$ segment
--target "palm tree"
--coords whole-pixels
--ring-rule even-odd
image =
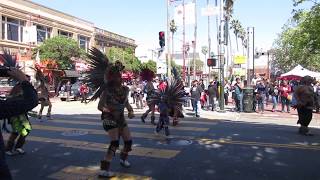
[[[170,31],[172,34],[172,57],[174,54],[174,35],[177,30],[177,27],[174,20],[171,20],[170,25]]]
[[[231,27],[230,25],[230,29],[233,29],[236,39],[237,52],[239,50],[238,45],[238,39],[239,35],[238,37],[241,28],[241,24],[239,20],[236,19],[232,19],[230,23]]]

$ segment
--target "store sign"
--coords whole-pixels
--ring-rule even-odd
[[[247,60],[247,57],[245,56],[240,55],[236,55],[235,57],[234,55],[234,64],[246,64]]]

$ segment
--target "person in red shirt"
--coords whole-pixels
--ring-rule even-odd
[[[82,98],[81,103],[85,102],[86,104],[87,102],[87,98],[89,91],[89,89],[86,83],[85,83],[81,85],[80,89],[80,93]]]
[[[165,81],[161,81],[159,84],[159,85],[158,89],[162,90],[166,90],[165,89],[167,85]]]
[[[286,81],[284,81],[282,85],[280,87],[279,92],[280,90],[280,95],[282,106],[282,112],[286,112],[285,111],[284,109],[286,105],[287,109],[287,112],[290,113],[290,93],[292,92],[291,87],[292,86],[288,85],[288,82]]]

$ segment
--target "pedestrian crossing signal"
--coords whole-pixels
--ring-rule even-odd
[[[216,66],[217,62],[217,59],[215,58],[211,58],[207,59],[207,66],[211,67]]]

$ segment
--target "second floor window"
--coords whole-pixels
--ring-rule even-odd
[[[51,34],[51,28],[39,25],[37,25],[37,40],[38,44],[40,42],[44,42],[45,40],[50,38]]]
[[[73,34],[72,33],[60,30],[58,30],[58,35],[61,36],[69,38],[72,38],[73,36]]]
[[[22,42],[23,40],[23,28],[25,25],[25,21],[12,18],[8,17],[2,16],[2,38],[6,40],[16,41],[18,42]]]

